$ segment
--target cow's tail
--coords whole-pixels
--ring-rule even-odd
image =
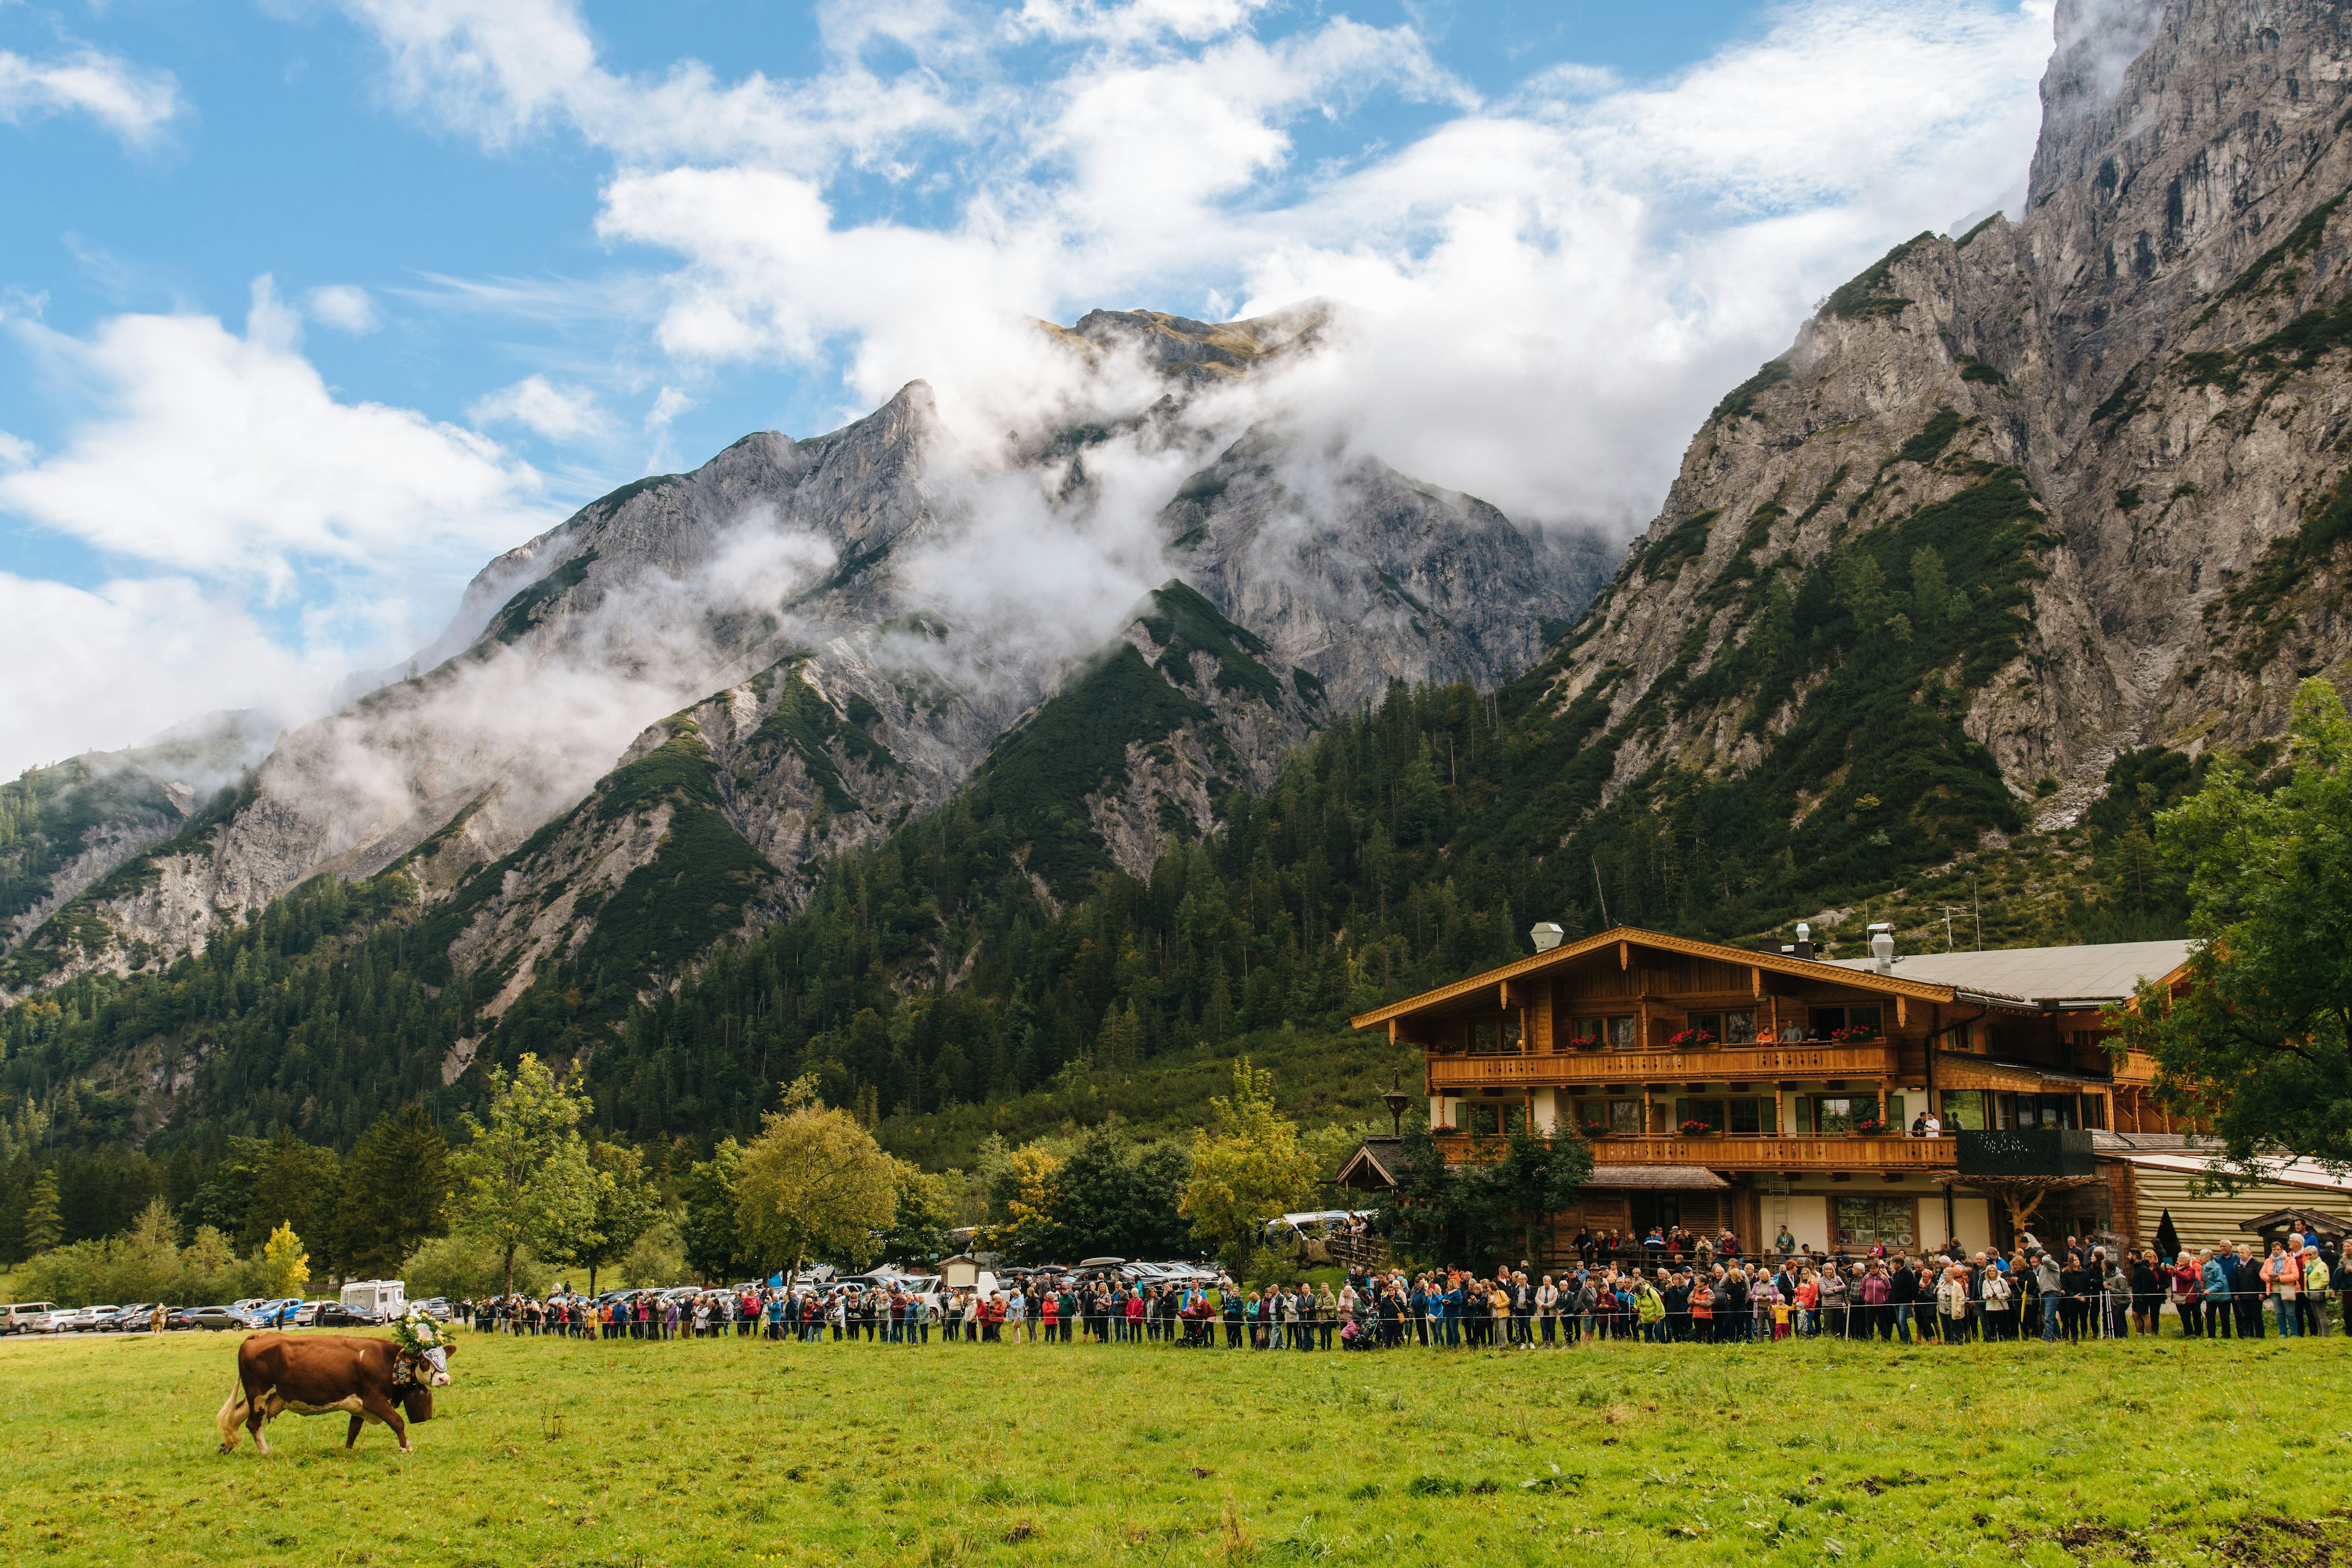
[[[241,1428],[248,1418],[250,1411],[241,1371],[226,1400],[216,1415],[216,1425],[222,1436],[221,1452],[226,1453],[236,1451],[241,1437]]]

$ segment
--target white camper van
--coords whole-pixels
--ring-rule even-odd
[[[345,1283],[341,1289],[341,1303],[346,1311],[377,1321],[387,1321],[404,1314],[406,1308],[404,1280],[362,1280]]]

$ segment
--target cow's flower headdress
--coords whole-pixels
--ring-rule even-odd
[[[420,1310],[412,1308],[405,1315],[394,1321],[392,1326],[393,1337],[406,1355],[420,1360],[425,1359],[426,1352],[442,1345],[443,1341],[438,1325]]]

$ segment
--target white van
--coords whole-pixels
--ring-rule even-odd
[[[387,1321],[404,1314],[406,1308],[404,1280],[362,1280],[348,1282],[342,1286],[340,1298],[341,1306],[348,1311],[379,1321]]]
[[[0,1307],[0,1334],[47,1331],[49,1318],[57,1311],[54,1303],[43,1301],[8,1304]]]

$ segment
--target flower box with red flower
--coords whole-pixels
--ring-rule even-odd
[[[1668,1043],[1670,1048],[1680,1050],[1697,1048],[1716,1044],[1716,1037],[1706,1029],[1695,1026],[1684,1029],[1670,1037]]]
[[[1459,1130],[1452,1123],[1441,1123],[1430,1129],[1432,1137],[1440,1137],[1455,1135]]]
[[[1566,1042],[1567,1047],[1573,1050],[1586,1052],[1595,1051],[1601,1048],[1602,1043],[1597,1037],[1590,1035],[1581,1035],[1570,1037]]]
[[[1879,1030],[1875,1027],[1861,1026],[1850,1026],[1832,1030],[1830,1035],[1830,1040],[1839,1043],[1848,1043],[1875,1040],[1879,1037]]]
[[[1679,1125],[1679,1131],[1685,1136],[1696,1136],[1712,1134],[1717,1131],[1713,1125],[1703,1120],[1694,1118],[1684,1121]]]
[[[1853,1121],[1850,1131],[1856,1136],[1867,1136],[1883,1134],[1886,1130],[1886,1124],[1879,1119],[1865,1117]]]

